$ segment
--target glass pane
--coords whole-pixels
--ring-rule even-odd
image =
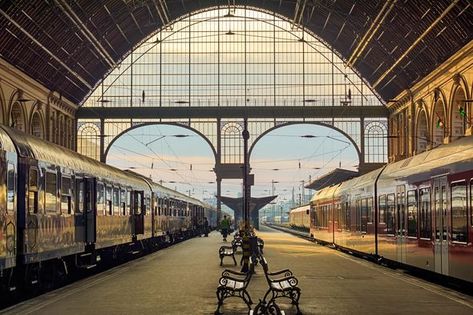
[[[84,210],[84,181],[83,183],[80,179],[77,186],[77,203],[78,205],[77,212],[82,213]]]
[[[389,234],[394,234],[395,232],[395,196],[394,194],[391,194],[387,195],[387,201],[386,222],[386,233]]]
[[[15,190],[16,183],[16,179],[15,168],[13,164],[8,164],[7,171],[7,213],[9,212],[13,212],[14,210],[15,194],[16,188]]]
[[[407,195],[408,201],[408,210],[407,208],[408,214],[408,219],[407,217],[408,223],[408,236],[411,236],[416,237],[417,235],[417,191],[411,190],[412,191],[408,191]]]
[[[46,213],[56,213],[57,211],[57,178],[56,174],[47,172],[46,175],[45,196],[45,205]]]
[[[451,224],[452,232],[451,230],[452,241],[463,242],[467,242],[468,238],[467,227],[468,218],[467,213],[467,196],[466,183],[464,182],[452,184],[451,191]]]
[[[386,200],[386,195],[383,195],[379,197],[379,223],[385,223],[385,218]]]
[[[424,188],[419,190],[420,198],[420,212],[419,216],[420,226],[420,238],[431,238],[431,233],[432,233],[431,229],[432,223],[430,203],[430,188]]]
[[[37,190],[38,188],[38,170],[35,168],[30,168],[29,181],[29,189],[32,190]]]
[[[97,189],[97,206],[96,204],[97,210],[97,214],[104,215],[105,215],[105,197],[104,188],[103,184],[98,183],[97,186],[96,191]]]

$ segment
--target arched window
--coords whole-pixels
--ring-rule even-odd
[[[31,128],[31,134],[37,137],[42,138],[44,137],[44,128],[42,119],[39,113],[38,112],[34,112],[32,117]]]
[[[78,152],[85,155],[98,160],[100,159],[100,152],[99,148],[100,144],[99,137],[100,132],[99,127],[92,123],[84,123],[78,128],[78,132],[77,145]]]
[[[223,163],[242,163],[241,158],[243,150],[243,144],[242,131],[243,129],[241,125],[237,123],[230,122],[223,125],[222,130],[222,153]]]
[[[26,131],[25,126],[26,128],[24,113],[20,103],[16,102],[12,105],[10,117],[10,121],[9,125],[14,128],[15,128],[24,132]]]
[[[386,163],[387,147],[387,129],[385,124],[375,121],[368,123],[365,127],[365,162],[372,163]]]
[[[432,121],[433,121],[432,136],[432,144],[434,148],[442,144],[446,135],[446,130],[445,121],[446,123],[445,114],[444,103],[442,99],[438,99],[434,105]]]
[[[466,105],[468,105],[464,101],[466,98],[465,93],[462,87],[458,87],[455,92],[452,102],[451,107],[452,105],[451,112],[451,132],[452,140],[454,140],[464,136],[466,128],[467,128],[468,112]]]
[[[427,149],[427,146],[430,141],[428,132],[427,115],[424,109],[418,112],[416,127],[416,131],[415,140],[416,145],[415,150],[416,154],[423,152]]]

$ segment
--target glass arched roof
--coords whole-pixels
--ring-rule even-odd
[[[238,8],[230,11],[226,8],[204,11],[183,17],[168,27],[159,31],[141,44],[112,71],[85,101],[84,106],[105,106],[109,107],[130,106],[299,106],[304,104],[326,106],[352,105],[356,106],[371,105],[383,105],[377,96],[357,73],[345,66],[343,60],[328,46],[309,32],[278,16],[260,11]]]

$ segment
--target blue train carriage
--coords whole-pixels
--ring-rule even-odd
[[[454,142],[420,154],[408,159],[388,165],[379,178],[378,188],[379,208],[379,255],[395,261],[472,282],[473,278],[473,214],[472,210],[473,198],[473,137],[465,137]]]
[[[8,280],[9,275],[16,263],[16,249],[17,237],[16,233],[17,225],[16,211],[17,207],[17,188],[16,184],[17,180],[17,165],[18,161],[16,151],[14,144],[4,130],[0,129],[0,273],[0,277]]]

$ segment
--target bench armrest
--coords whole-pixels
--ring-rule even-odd
[[[236,276],[247,277],[248,275],[248,273],[239,272],[227,269],[222,272],[222,277],[225,277],[233,275]]]
[[[283,269],[285,270],[282,270],[274,272],[268,272],[267,274],[270,276],[276,276],[284,274],[284,277],[288,277],[293,276],[293,275],[292,271],[288,269]]]
[[[248,278],[242,279],[232,277],[228,276],[224,276],[219,279],[219,284],[224,286],[228,284],[229,281],[232,281],[236,283],[242,283],[244,287],[245,286],[246,286],[249,280]]]
[[[271,280],[271,283],[277,284],[276,283],[281,285],[281,287],[282,287],[281,283],[286,282],[292,287],[296,287],[298,283],[298,279],[293,276],[289,276],[291,277],[287,277]]]

